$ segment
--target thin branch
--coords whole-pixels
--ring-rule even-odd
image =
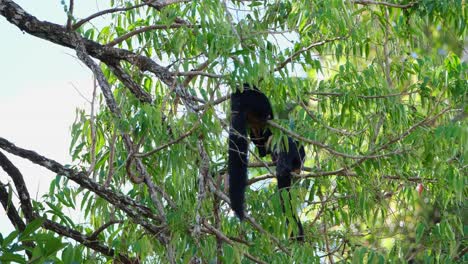
[[[73,10],[74,12],[74,0],[70,0],[69,3],[69,8],[67,16],[67,29],[72,30]]]
[[[355,4],[366,5],[378,5],[395,8],[406,9],[412,8],[414,6],[418,4],[418,1],[411,2],[407,4],[398,4],[386,2],[373,1],[367,0],[355,0],[351,2]]]
[[[73,31],[77,29],[83,25],[93,19],[103,15],[112,13],[128,11],[137,8],[142,7],[148,5],[145,3],[141,3],[143,4],[140,4],[133,6],[121,8],[113,8],[101,11],[91,15],[86,18],[79,21],[72,26],[72,29]]]
[[[106,46],[111,47],[121,43],[126,40],[138,34],[149,31],[160,29],[178,28],[183,27],[193,27],[190,25],[175,23],[176,24],[168,25],[154,25],[142,27],[129,32],[113,40],[106,44]]]
[[[46,219],[43,223],[43,227],[58,234],[72,239],[89,248],[90,248],[107,256],[115,258],[119,261],[123,263],[129,264],[133,264],[140,263],[137,258],[131,258],[121,253],[117,253],[112,249],[102,244],[98,241],[91,239],[87,236],[75,230],[50,220]]]
[[[275,237],[271,234],[262,228],[255,220],[255,219],[246,212],[245,214],[245,218],[251,225],[253,227],[259,231],[259,232],[264,234],[277,245],[279,249],[289,256],[291,256],[291,253],[280,243],[279,239]],[[209,177],[207,182],[211,192],[218,196],[220,199],[229,204],[230,204],[230,200],[228,196],[220,190],[218,189],[214,183],[212,178]]]
[[[209,177],[210,159],[203,145],[203,141],[199,141],[197,145],[198,145],[198,150],[200,153],[200,164],[198,176],[198,189],[197,202],[195,211],[196,215],[195,216],[194,237],[198,240],[201,233],[201,210],[203,201],[206,197],[206,185],[205,183],[207,178]]]
[[[136,153],[135,156],[138,157],[146,157],[154,154],[170,146],[178,143],[184,139],[185,138],[189,136],[197,129],[200,124],[200,120],[198,120],[189,131],[188,131],[177,138],[170,141],[150,151],[143,153]]]
[[[277,128],[286,134],[300,141],[322,148],[326,150],[331,154],[342,157],[346,158],[355,159],[374,159],[388,156],[398,154],[398,152],[386,153],[387,154],[374,155],[372,154],[364,156],[352,155],[336,151],[329,146],[323,143],[316,141],[308,139],[290,130],[286,129],[282,127],[278,124],[270,120],[266,122],[271,126]]]
[[[201,71],[205,69],[205,68],[209,66],[210,61],[208,58],[207,60],[196,67],[193,71]],[[194,75],[190,76],[187,76],[183,82],[182,84],[184,87],[188,86],[188,84],[198,75]]]
[[[407,130],[403,133],[396,137],[390,140],[378,148],[373,152],[380,151],[386,149],[391,145],[403,139],[413,132],[415,129],[421,126],[432,122],[450,110],[451,110],[451,108],[447,108],[432,117],[428,117],[414,125]]]
[[[186,3],[191,1],[193,0],[144,0],[148,5],[153,7],[159,10],[169,5],[181,3]]]
[[[384,71],[387,84],[392,90],[393,88],[393,82],[391,78],[390,67],[390,54],[388,45],[389,39],[389,33],[390,29],[389,24],[389,14],[389,9],[384,9],[386,21],[382,22],[385,23],[384,40],[383,44],[384,60]]]
[[[196,108],[197,111],[202,110],[204,110],[208,108],[209,107],[217,105],[224,102],[225,101],[229,100],[231,96],[230,94],[223,96],[215,100],[208,102],[205,104]]]
[[[193,71],[183,72],[179,72],[175,75],[180,76],[204,76],[212,78],[224,78],[228,76],[229,75],[224,75],[209,73],[201,71],[191,70]]]
[[[203,220],[203,224],[207,229],[219,239],[231,245],[233,245],[235,244],[233,240],[232,240],[220,231],[211,225],[205,220]],[[258,259],[246,252],[242,253],[249,259],[256,263],[265,264],[267,263],[263,261],[259,259]]]
[[[213,195],[213,210],[214,222],[214,226],[217,230],[221,228],[221,219],[220,212],[221,202],[219,197],[215,195]],[[216,238],[216,263],[218,264],[222,264],[223,248],[223,242],[221,238],[217,237]],[[216,180],[216,187],[219,189],[222,183],[223,178],[222,175],[217,175]],[[231,236],[230,239],[232,239]]]
[[[375,95],[371,96],[361,95],[357,95],[358,98],[365,99],[382,99],[386,98],[404,96],[409,95],[417,93],[417,91],[413,91],[415,92],[406,92],[396,93],[384,95]],[[330,96],[343,96],[347,95],[345,93],[331,92],[307,92],[307,94],[311,95]]]
[[[90,235],[88,237],[89,240],[96,240],[99,234],[101,233],[110,226],[116,224],[121,224],[125,222],[121,220],[112,220],[104,224],[97,229]]]
[[[348,37],[342,36],[338,37],[336,37],[334,38],[328,39],[314,43],[297,51],[278,65],[273,71],[275,72],[280,70],[284,68],[287,64],[291,62],[303,53],[308,51],[316,47],[321,46],[327,43],[334,42],[334,41],[346,39]]]
[[[112,180],[112,178],[114,174],[114,164],[115,152],[115,148],[117,136],[116,130],[114,128],[112,131],[112,136],[110,144],[108,166],[109,166],[108,170],[108,174],[106,179],[103,186],[107,188],[110,184]]]
[[[89,175],[93,174],[93,179],[96,180],[96,174],[94,170],[96,163],[96,145],[97,141],[96,137],[95,116],[95,103],[97,87],[96,79],[93,75],[93,90],[92,99],[90,103],[91,107],[90,116],[91,142],[92,141],[90,154],[91,156],[91,161],[89,169],[87,170],[87,174]]]
[[[329,126],[320,120],[318,118],[315,114],[311,112],[305,104],[301,101],[299,101],[300,106],[304,109],[308,116],[310,117],[315,121],[320,124],[327,129],[331,131],[342,135],[349,136],[355,136],[365,131],[365,129],[355,132],[348,132],[348,131],[335,128]]]

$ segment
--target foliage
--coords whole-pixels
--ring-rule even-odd
[[[153,97],[151,103],[141,102],[107,63],[100,64],[122,115],[118,116],[110,110],[104,94],[98,94],[94,114],[79,110],[72,128],[72,144],[70,148],[76,170],[89,171],[92,179],[147,206],[157,215],[161,215],[155,198],[164,206],[165,230],[169,239],[166,244],[109,202],[60,175],[51,183],[50,191],[35,208],[42,215],[70,228],[89,234],[110,221],[117,221],[98,234],[98,240],[119,252],[146,263],[165,262],[172,258],[178,263],[190,263],[196,259],[206,263],[250,263],[313,263],[324,262],[359,263],[414,262],[421,263],[453,263],[466,260],[466,188],[468,132],[467,126],[468,64],[460,59],[465,48],[468,14],[465,1],[448,0],[444,1],[427,0],[394,2],[301,0],[293,1],[199,1],[193,0],[158,6],[146,6],[113,13],[104,27],[98,29],[88,22],[76,30],[87,39],[144,55],[165,66],[175,77],[173,85],[129,62],[121,63],[124,70],[138,86]],[[282,212],[274,178],[265,167],[248,168],[250,177],[255,182],[247,192],[247,210],[255,222],[239,222],[218,192],[225,190],[229,102],[225,96],[243,82],[255,84],[269,97],[276,114],[275,122],[300,135],[299,141],[306,146],[307,157],[304,169],[292,188],[293,204],[297,207],[306,232],[306,243],[291,242],[289,235],[296,227],[287,224]],[[95,254],[84,245],[57,241],[53,248],[48,246],[49,240],[34,239],[37,244],[54,251],[41,253],[43,259],[80,262],[84,260],[106,262],[110,256]],[[151,188],[137,180],[140,176],[134,156],[141,159],[154,184],[162,189],[171,199],[151,196]],[[70,209],[80,211],[85,221],[78,223],[65,213]],[[287,132],[274,129],[274,145],[280,144]],[[111,6],[129,7],[142,1],[112,1]],[[9,242],[11,253],[16,233],[12,233],[0,243]],[[135,143],[131,152],[123,136],[128,134]],[[253,146],[249,162],[256,163]],[[157,152],[144,155],[159,147]]]

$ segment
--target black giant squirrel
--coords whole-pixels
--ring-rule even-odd
[[[247,169],[248,161],[247,154],[248,150],[247,129],[249,129],[249,134],[251,139],[258,149],[260,157],[264,157],[268,154],[267,143],[272,132],[267,128],[267,121],[273,118],[272,108],[267,97],[255,87],[251,87],[247,84],[244,84],[244,89],[242,93],[238,88],[231,96],[231,124],[229,134],[228,168],[229,178],[229,195],[231,203],[231,207],[238,217],[242,220],[244,216],[244,211],[245,191],[247,184]]]
[[[229,194],[231,202],[231,207],[237,216],[242,220],[244,216],[245,191],[247,184],[247,169],[248,161],[247,154],[248,150],[247,129],[249,129],[249,134],[252,141],[256,146],[260,157],[264,157],[268,154],[272,154],[272,158],[276,163],[276,173],[283,212],[287,211],[281,194],[281,190],[286,189],[290,201],[291,199],[289,189],[291,185],[291,172],[296,172],[301,170],[305,157],[305,153],[303,145],[298,148],[298,143],[288,137],[288,148],[283,148],[272,153],[269,148],[269,143],[272,132],[267,126],[267,121],[273,119],[273,114],[271,105],[267,97],[255,87],[251,87],[245,83],[243,93],[237,89],[231,96],[231,125],[229,133],[229,159],[228,163],[229,183]],[[294,219],[298,227],[298,240],[303,240],[303,228],[301,223],[294,210],[292,210]]]

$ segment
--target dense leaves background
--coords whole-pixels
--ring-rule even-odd
[[[120,262],[227,263],[308,263],[325,262],[336,263],[435,262],[452,263],[466,260],[467,245],[464,235],[466,228],[467,121],[468,65],[460,59],[465,54],[468,10],[465,1],[309,1],[189,1],[110,1],[117,9],[108,12],[108,24],[101,28],[94,27],[91,20],[73,17],[73,2],[61,2],[70,19],[66,26],[52,27],[30,29],[11,14],[11,1],[0,0],[0,14],[28,33],[76,50],[79,58],[93,71],[101,92],[97,91],[91,113],[80,110],[72,128],[70,152],[75,162],[69,166],[36,162],[58,174],[47,195],[33,202],[30,211],[20,204],[27,225],[1,238],[1,261],[26,262],[25,247],[32,262],[81,263],[109,262],[112,258]],[[306,146],[307,157],[304,169],[292,187],[293,205],[297,207],[306,232],[306,243],[292,242],[288,237],[295,227],[287,224],[281,209],[270,159],[257,160],[253,147],[250,156],[250,188],[247,192],[247,211],[252,216],[240,224],[227,205],[225,182],[229,117],[229,92],[243,82],[255,84],[269,97],[276,115],[274,122],[284,129],[274,128],[274,145],[279,147],[286,134],[294,137]],[[20,151],[3,139],[0,146],[5,151],[36,161],[39,157]],[[2,190],[2,204],[12,208],[13,185],[6,185]],[[82,220],[77,221],[64,212],[75,210]],[[150,57],[160,68],[141,60],[137,56]],[[100,59],[99,68],[90,57]],[[15,180],[16,193],[21,193]]]

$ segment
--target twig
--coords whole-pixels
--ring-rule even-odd
[[[92,99],[90,105],[91,105],[90,116],[91,141],[91,150],[90,157],[91,161],[90,166],[87,172],[87,176],[93,175],[93,180],[96,180],[96,174],[94,170],[95,169],[96,161],[96,144],[97,140],[96,138],[95,117],[95,103],[97,86],[96,79],[93,75],[93,90]]]
[[[326,150],[330,153],[334,155],[346,158],[355,159],[373,159],[380,158],[392,155],[399,154],[399,152],[394,152],[377,155],[371,154],[364,156],[352,155],[336,151],[329,146],[323,143],[305,138],[298,134],[290,130],[286,129],[282,127],[278,124],[268,119],[267,123],[271,126],[277,128],[286,134],[300,141],[322,148]]]
[[[388,13],[389,13],[388,9],[384,9],[386,20],[382,23],[385,23],[384,40],[383,46],[384,56],[385,65],[384,66],[385,77],[389,88],[393,89],[393,83],[391,78],[390,69],[390,58],[389,60],[390,55],[388,47],[389,38],[388,37],[390,29],[389,24],[389,17]]]
[[[104,183],[104,187],[108,187],[110,184],[112,180],[112,178],[114,174],[114,165],[115,151],[115,147],[117,136],[116,130],[114,128],[112,131],[112,135],[110,145],[108,165],[109,166],[108,170],[108,174],[106,179]]]
[[[417,1],[408,3],[409,4],[398,4],[386,2],[373,1],[367,0],[355,0],[351,2],[355,4],[366,5],[378,5],[396,8],[407,9],[412,7],[418,4],[418,2]]]
[[[138,34],[149,31],[159,29],[179,28],[182,27],[193,27],[190,25],[175,23],[176,24],[168,25],[154,25],[142,27],[129,32],[113,40],[106,44],[106,46],[111,47],[121,43],[126,40]]]
[[[200,140],[197,145],[198,145],[198,149],[200,153],[200,165],[198,177],[198,193],[197,198],[195,222],[194,233],[195,237],[198,239],[200,235],[201,231],[201,210],[203,201],[206,196],[206,187],[205,182],[209,175],[210,160],[208,154],[207,154],[202,141]]]
[[[299,50],[294,53],[289,57],[279,64],[273,71],[275,72],[280,70],[284,68],[287,64],[291,62],[300,55],[305,52],[308,51],[313,48],[324,45],[324,44],[332,42],[339,40],[342,40],[348,38],[345,36],[339,36],[341,37],[337,37],[320,41],[312,44]]]
[[[175,75],[180,76],[204,76],[212,78],[223,78],[228,76],[229,75],[224,75],[209,73],[201,71],[191,70],[193,71],[184,72],[180,72]]]
[[[306,105],[301,101],[299,101],[300,106],[304,109],[308,116],[312,118],[315,121],[323,126],[329,130],[333,132],[347,136],[355,136],[365,131],[365,129],[355,132],[350,132],[343,130],[331,127],[325,124],[325,123],[318,119],[318,117],[308,109]]]
[[[112,225],[117,224],[121,224],[125,222],[121,220],[112,220],[104,224],[97,229],[90,235],[88,237],[89,240],[96,240],[99,234],[101,233],[107,228]]]
[[[69,0],[69,9],[67,13],[67,29],[72,30],[73,11],[74,9],[74,0]]]
[[[414,94],[418,92],[416,91],[412,91],[414,92],[406,92],[396,93],[385,95],[375,95],[371,96],[361,95],[357,95],[358,98],[365,99],[381,99],[393,97],[404,96]],[[318,92],[307,92],[306,94],[314,95],[327,96],[343,96],[347,95],[345,93],[329,92],[320,92],[316,91]]]
[[[107,14],[118,12],[127,11],[137,8],[147,5],[146,3],[141,3],[143,4],[140,4],[133,6],[121,8],[113,8],[101,11],[91,15],[86,18],[79,21],[72,26],[72,30],[75,30],[82,26],[84,24],[97,17]]]
[[[135,157],[146,157],[154,154],[170,146],[178,143],[184,139],[185,138],[189,136],[197,129],[200,124],[200,123],[199,119],[194,125],[193,123],[193,127],[185,133],[180,136],[179,137],[168,142],[150,151],[143,153],[137,153],[136,152]]]
[[[204,226],[213,234],[218,238],[227,243],[231,245],[235,245],[234,241],[233,241],[228,237],[225,235],[220,231],[214,227],[204,220],[203,223]],[[242,253],[249,259],[256,263],[264,264],[268,264],[267,263],[261,260],[256,258],[247,252]]]

